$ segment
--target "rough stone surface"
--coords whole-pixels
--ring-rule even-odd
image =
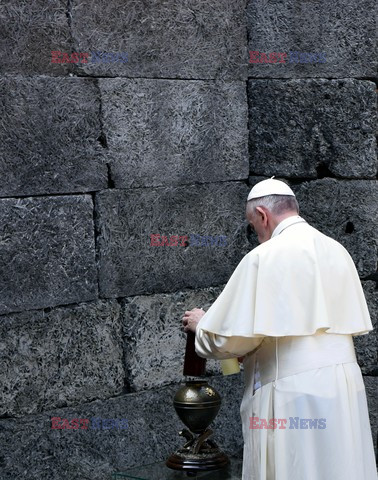
[[[146,0],[142,2],[133,0],[102,0],[98,2],[71,0],[72,28],[75,46],[78,51],[101,52],[124,52],[128,54],[127,62],[89,62],[78,67],[90,75],[108,76],[183,78],[209,79],[214,78],[246,78],[247,70],[247,39],[245,9],[246,0],[208,0],[204,2],[200,0],[190,0],[185,2]]]
[[[183,426],[174,412],[172,401],[182,376],[185,338],[181,325],[182,312],[195,306],[209,308],[243,256],[257,245],[256,235],[245,227],[245,199],[254,182],[273,175],[286,178],[297,193],[303,216],[313,225],[342,243],[350,251],[360,274],[375,326],[377,313],[377,262],[378,200],[376,148],[376,87],[375,6],[374,0],[324,2],[284,0],[185,0],[106,0],[2,0],[0,7],[0,348],[0,480],[106,480],[113,471],[162,460],[184,443],[178,432]],[[242,437],[239,411],[243,388],[243,374],[221,377],[218,361],[207,361],[207,379],[223,396],[223,406],[214,424],[216,441],[230,454],[241,453]],[[374,443],[377,438],[377,332],[354,338],[366,388]],[[249,51],[326,53],[325,63],[249,64]],[[51,417],[74,419],[128,419],[126,430],[51,430]],[[88,53],[90,63],[52,63],[52,51]],[[151,234],[163,234],[172,245],[151,246]],[[99,62],[94,62],[94,51],[110,53]],[[127,62],[115,62],[114,53],[127,54]]]
[[[96,209],[98,234],[99,260],[99,276],[101,296],[113,297],[176,291],[186,287],[197,288],[218,285],[226,282],[242,257],[250,250],[246,238],[245,203],[249,187],[239,182],[225,182],[201,185],[194,185],[179,187],[166,187],[157,189],[113,190],[102,191],[96,194]],[[158,234],[166,236],[188,236],[190,245],[185,246],[158,246],[151,246],[151,234]],[[190,241],[190,236],[194,234],[204,236],[226,236],[226,246],[211,245],[199,246]]]
[[[104,129],[107,140],[112,179],[116,188],[148,186],[175,185],[248,178],[248,157],[247,103],[244,83],[239,82],[223,83],[196,81],[108,79],[101,79],[100,84],[103,101]]]
[[[93,213],[93,203],[90,195],[77,195],[52,197],[29,197],[18,199],[0,199],[0,272],[0,314],[91,300],[97,298],[97,281],[96,276]]]
[[[322,179],[293,186],[300,206],[300,213],[310,224],[341,243],[350,253],[362,278],[366,277],[375,273],[377,269],[377,247],[378,211],[376,207],[378,203],[378,182],[361,180],[341,181],[333,179]]]
[[[375,450],[377,453],[378,429],[378,398],[377,394],[378,388],[378,376],[364,376],[364,381],[368,404],[369,413],[371,429],[372,429],[373,442]]]
[[[183,428],[173,408],[173,397],[180,385],[174,385],[156,390],[126,395],[104,401],[98,401],[76,407],[57,410],[16,420],[4,419],[0,420],[0,442],[2,446],[0,458],[2,480],[17,480],[25,478],[25,471],[29,480],[69,480],[73,479],[102,480],[109,478],[112,471],[121,471],[129,467],[151,463],[160,460],[164,460],[184,442],[177,432]],[[226,377],[213,378],[210,384],[217,389],[224,401],[217,418],[214,423],[215,433],[214,439],[230,454],[239,452],[242,445],[242,438],[239,409],[242,392],[242,375],[234,375]],[[51,430],[51,417],[89,419],[89,428],[76,430]],[[112,419],[128,419],[129,429],[95,429],[96,424],[93,418]]]
[[[2,0],[0,7],[0,74],[9,73],[38,74],[61,75],[66,74],[73,69],[70,64],[58,65],[51,63],[51,51],[58,50],[68,53],[72,51],[70,36],[69,20],[67,16],[67,1],[61,0],[14,0]]]
[[[113,396],[121,393],[124,383],[124,377],[120,307],[116,300],[87,303],[82,303],[74,307],[60,307],[47,312],[41,310],[5,315],[0,318],[0,363],[2,367],[0,371],[0,416],[15,416],[31,414],[57,407],[79,404],[86,401]]]
[[[375,178],[377,173],[376,143],[375,139],[376,119],[376,103],[375,84],[369,81],[351,80],[323,80],[250,80],[248,90],[250,130],[250,167],[253,174],[269,176],[273,175],[296,178],[302,177],[311,178],[330,176],[349,178]]]
[[[362,371],[366,375],[378,375],[378,336],[377,331],[378,309],[378,287],[374,281],[365,281],[363,285],[365,295],[368,305],[374,330],[367,335],[363,335],[354,337],[354,342],[357,355],[357,359]]]
[[[247,50],[267,53],[276,52],[288,53],[285,63],[250,63],[249,75],[255,77],[278,77],[282,78],[315,77],[374,77],[377,72],[377,61],[376,32],[377,3],[373,0],[362,0],[357,3],[353,0],[336,0],[332,2],[324,2],[288,0],[249,0],[247,14],[249,44]],[[290,52],[325,53],[325,58],[320,61],[320,57],[310,58],[304,55],[296,61],[294,55],[290,56]]]
[[[99,190],[107,186],[107,169],[103,156],[103,148],[99,141],[101,134],[99,89],[94,79],[34,77],[30,78],[14,77],[0,78],[0,95],[2,99],[0,106],[0,135],[2,139],[0,146],[0,196],[35,195],[49,193],[69,193]]]
[[[178,292],[171,294],[160,294],[127,298],[123,302],[123,317],[125,337],[125,362],[127,369],[127,380],[132,390],[137,390],[160,386],[179,381],[184,379],[183,374],[184,356],[186,341],[186,335],[182,329],[181,320],[185,311],[197,307],[201,307],[206,311],[222,291],[221,287],[211,288]],[[217,360],[208,360],[206,364],[206,374],[220,373],[220,366]]]

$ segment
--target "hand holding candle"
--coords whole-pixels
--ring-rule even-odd
[[[189,363],[193,357],[197,357],[197,355],[193,355],[194,351],[194,339],[196,328],[198,323],[205,313],[202,308],[195,308],[189,311],[186,311],[183,317],[182,323],[184,327],[184,331],[188,333],[188,336],[194,336],[190,340],[189,345],[193,344],[192,348],[193,352],[186,354],[186,363],[185,361],[184,375],[189,373],[185,373],[191,371],[191,369],[196,367],[190,367]],[[237,358],[231,358],[229,359],[221,360],[221,367],[223,375],[229,375],[241,372],[239,362]],[[188,351],[188,341],[187,343],[187,353]],[[204,368],[204,365],[201,367]]]
[[[182,323],[184,327],[184,330],[186,333],[190,331],[195,333],[196,329],[196,327],[201,318],[204,316],[205,312],[202,308],[195,308],[189,311],[185,311],[183,318]]]

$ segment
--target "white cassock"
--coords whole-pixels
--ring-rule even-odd
[[[372,326],[361,284],[352,259],[343,246],[312,227],[300,216],[292,216],[281,222],[273,232],[271,239],[249,252],[241,261],[220,295],[199,322],[196,331],[196,351],[201,357],[223,359],[244,356],[245,389],[240,409],[244,436],[243,480],[376,480],[377,476],[365,389],[360,368],[357,364],[352,336],[369,333]]]

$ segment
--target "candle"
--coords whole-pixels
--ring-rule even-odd
[[[206,359],[198,356],[195,350],[195,333],[189,331],[187,334],[186,348],[185,353],[184,363],[184,367],[183,376],[205,376]]]
[[[240,372],[240,366],[237,358],[231,358],[229,359],[221,360],[221,366],[223,375],[228,375],[235,374]]]

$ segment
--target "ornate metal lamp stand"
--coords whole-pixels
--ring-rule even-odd
[[[179,417],[188,429],[181,430],[178,434],[186,439],[186,443],[168,458],[166,465],[171,469],[187,471],[188,476],[195,476],[198,471],[218,470],[226,466],[229,462],[227,455],[219,449],[215,442],[209,438],[214,432],[208,427],[215,418],[220,408],[221,398],[217,391],[204,380],[187,380],[183,386],[176,393],[174,399],[174,407]],[[184,367],[184,375],[201,376],[205,373],[206,360],[201,358],[195,353],[194,340],[194,334],[189,331],[187,339]]]

